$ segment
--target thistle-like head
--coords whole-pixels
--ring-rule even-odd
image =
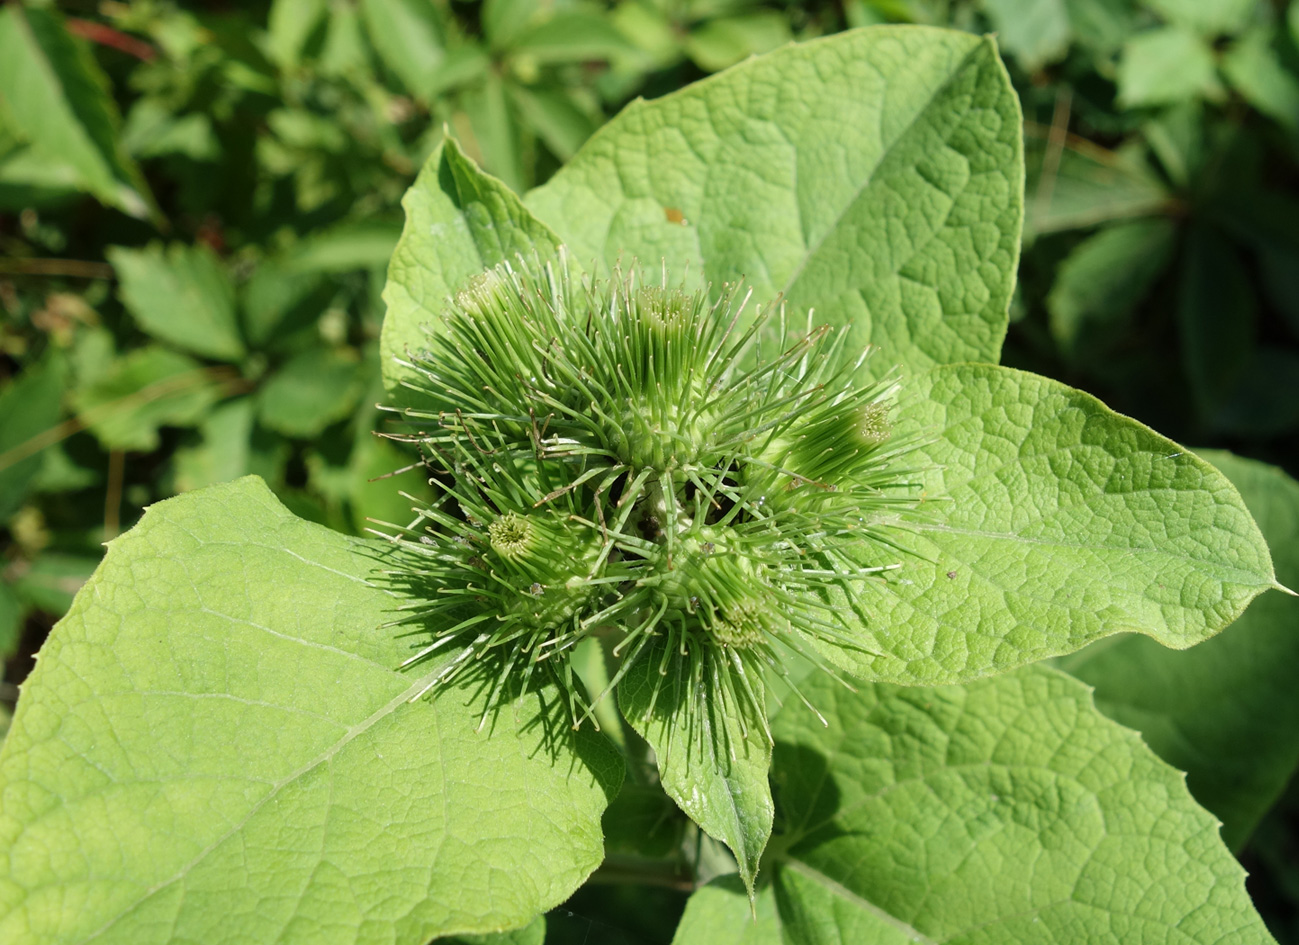
[[[592,634],[614,634],[622,661],[610,689],[657,638],[667,640],[659,651],[698,667],[706,661],[761,675],[793,650],[821,663],[824,646],[870,647],[831,602],[831,589],[894,567],[895,542],[876,540],[911,502],[889,414],[897,382],[858,382],[862,359],[845,359],[841,339],[828,329],[794,332],[777,306],[749,316],[736,287],[694,291],[662,281],[646,285],[635,272],[578,284],[563,269],[502,266],[480,277],[455,297],[425,353],[411,359],[426,381],[416,389],[426,404],[404,411],[441,495],[398,540],[409,549],[427,598],[407,619],[421,621],[434,639],[414,659],[446,656],[431,684],[450,679],[489,652],[504,659],[502,677],[542,666],[572,687],[566,661],[577,642]],[[727,685],[732,697],[751,688]]]

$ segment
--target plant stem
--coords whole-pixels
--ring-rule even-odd
[[[697,887],[694,876],[678,861],[649,861],[630,857],[608,856],[587,882],[605,885],[620,884],[645,885],[691,892]]]

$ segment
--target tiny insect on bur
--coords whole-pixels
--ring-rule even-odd
[[[752,312],[752,294],[733,284],[691,291],[663,276],[650,283],[634,268],[605,280],[575,278],[562,255],[558,263],[502,265],[484,273],[456,295],[422,351],[407,354],[417,406],[399,410],[412,432],[391,435],[420,449],[437,494],[411,525],[388,535],[399,547],[401,577],[416,593],[394,625],[413,625],[426,639],[405,665],[438,661],[421,694],[490,666],[484,719],[512,688],[543,671],[561,685],[573,725],[580,725],[639,659],[656,659],[659,676],[688,673],[689,690],[740,702],[765,724],[765,707],[748,680],[783,671],[791,652],[834,674],[827,646],[874,652],[858,621],[845,620],[841,598],[845,585],[882,580],[904,556],[896,534],[920,491],[909,458],[916,442],[894,433],[892,417],[900,384],[894,376],[858,383],[868,351],[849,357],[844,333],[813,325],[809,314],[795,327],[780,303]],[[605,691],[588,700],[569,663],[575,645],[591,635],[612,637],[617,666]]]

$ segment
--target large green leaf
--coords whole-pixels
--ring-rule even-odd
[[[722,688],[712,683],[715,671],[711,665],[721,648],[705,652],[700,685],[696,688],[680,654],[664,653],[665,645],[661,642],[631,666],[618,688],[619,704],[625,717],[654,750],[663,788],[692,820],[712,836],[726,843],[735,854],[744,882],[751,889],[772,828],[773,805],[767,777],[772,753],[765,722],[752,705],[763,706],[765,691],[761,677],[748,680],[754,691],[753,703],[740,691],[724,698]]]
[[[42,163],[70,168],[76,184],[105,203],[137,216],[146,216],[151,198],[138,169],[124,152],[117,138],[121,118],[109,92],[108,81],[83,42],[70,36],[53,10],[9,3],[0,12],[0,97],[19,133],[39,152]]]
[[[602,271],[633,257],[653,270],[664,260],[672,276],[720,283],[744,277],[763,303],[782,294],[798,312],[814,307],[822,322],[851,326],[854,344],[872,342],[886,349],[878,365],[900,363],[916,368],[959,360],[997,360],[1006,327],[1022,217],[1022,157],[1019,107],[991,40],[956,32],[908,27],[874,27],[784,49],[652,102],[635,102],[594,136],[549,183],[527,195],[527,206],[560,234],[578,263]]]
[[[106,253],[120,280],[120,292],[123,302],[141,329],[158,339],[205,357],[224,360],[237,360],[245,351],[239,335],[234,284],[225,266],[206,246],[173,244],[165,251],[160,244],[153,244],[142,250],[111,246]]]
[[[482,708],[465,689],[444,689],[432,700],[409,701],[428,681],[396,670],[409,645],[384,625],[400,600],[378,580],[383,549],[292,518],[259,480],[248,478],[170,500],[150,509],[138,527],[110,544],[106,560],[53,632],[23,693],[0,763],[0,940],[17,945],[89,941],[131,943],[300,941],[423,945],[432,935],[516,928],[567,897],[602,858],[599,816],[620,777],[620,763],[601,739],[569,728],[552,690],[532,693],[503,708],[491,729],[475,732]]]
[[[831,721],[828,728],[794,702],[773,719],[777,742],[774,773],[786,834],[772,842],[786,847],[773,861],[774,885],[785,941],[795,944],[900,945],[904,943],[1162,945],[1171,942],[1255,945],[1272,940],[1244,891],[1244,871],[1220,842],[1214,818],[1193,803],[1182,776],[1154,756],[1135,735],[1097,713],[1085,686],[1054,670],[1033,666],[1010,675],[937,690],[871,685],[854,694],[825,677],[809,681],[808,694]]]
[[[914,458],[924,467],[925,498],[914,534],[899,539],[915,553],[892,556],[903,565],[885,585],[854,585],[851,602],[865,629],[867,653],[823,645],[823,654],[861,676],[913,684],[951,682],[999,671],[1077,649],[1097,638],[1133,630],[1179,650],[1205,639],[1234,620],[1254,597],[1275,584],[1267,546],[1233,486],[1211,466],[1140,424],[1114,413],[1090,396],[1041,377],[995,366],[961,365],[937,368],[907,381],[897,415],[897,433],[923,438]]]
[[[1299,766],[1299,692],[1294,683],[1294,667],[1299,664],[1299,600],[1279,594],[1269,594],[1252,604],[1242,617],[1216,638],[1184,652],[1172,652],[1140,637],[1124,637],[1099,643],[1061,662],[1063,667],[1096,687],[1097,704],[1109,716],[1141,731],[1148,744],[1168,762],[1188,772],[1188,785],[1197,799],[1223,821],[1223,837],[1233,849],[1241,846]],[[1279,580],[1299,588],[1299,483],[1274,467],[1221,452],[1201,453],[1233,480],[1272,548]]]
[[[549,259],[559,247],[558,238],[530,215],[512,192],[498,181],[479,171],[453,141],[448,140],[434,152],[403,200],[406,223],[391,262],[383,298],[387,305],[381,344],[385,385],[396,396],[407,370],[400,362],[409,349],[418,350],[426,345],[425,331],[434,329],[447,299],[482,271],[520,256]]]

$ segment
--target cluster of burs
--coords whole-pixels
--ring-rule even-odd
[[[403,414],[424,458],[436,496],[396,538],[403,547],[403,576],[417,593],[402,621],[425,628],[433,639],[408,661],[439,660],[425,691],[473,666],[490,666],[494,700],[511,679],[527,681],[538,666],[571,683],[568,658],[576,644],[593,633],[614,635],[621,662],[610,689],[637,659],[656,659],[661,672],[719,673],[732,698],[752,698],[751,674],[780,666],[784,647],[816,658],[809,641],[859,647],[834,600],[836,587],[878,576],[896,556],[883,525],[909,502],[899,458],[908,448],[890,433],[895,380],[855,385],[864,358],[844,358],[842,338],[806,318],[794,329],[780,304],[752,314],[734,286],[688,291],[662,278],[648,283],[636,270],[604,280],[574,277],[562,260],[556,264],[502,266],[484,273],[452,299],[423,351],[408,357],[423,379]]]

